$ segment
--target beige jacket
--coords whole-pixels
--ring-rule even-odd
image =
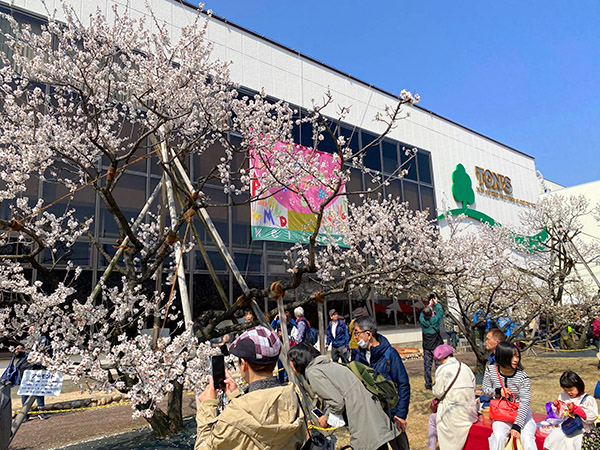
[[[238,389],[229,396],[229,403],[222,413],[217,416],[217,400],[206,400],[201,403],[197,415],[197,436],[194,450],[202,449],[291,450],[299,449],[305,440],[306,432],[303,412],[299,405],[293,384],[289,384],[267,389],[258,390],[242,395]]]

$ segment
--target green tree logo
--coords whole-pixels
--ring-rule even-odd
[[[455,201],[463,203],[463,210],[467,210],[468,206],[473,204],[475,200],[475,195],[472,186],[472,182],[463,165],[458,163],[455,170],[452,174],[452,193]]]

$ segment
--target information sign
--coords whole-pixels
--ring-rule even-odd
[[[25,370],[23,376],[21,383],[18,390],[18,395],[51,396],[57,396],[61,393],[63,381],[63,374],[53,373],[43,370]]]

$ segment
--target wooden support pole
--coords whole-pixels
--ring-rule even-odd
[[[21,425],[25,420],[32,406],[34,401],[36,400],[36,396],[31,395],[26,401],[22,407],[11,427],[11,435],[8,444],[9,446]]]
[[[182,261],[177,267],[177,281],[181,299],[183,313],[184,317],[185,329],[188,330],[192,328],[192,315],[183,263]],[[166,187],[167,199],[171,222],[171,228],[173,231],[177,221],[177,214],[175,204],[174,190],[172,180],[167,175],[162,178]],[[160,154],[164,164],[167,164],[169,160],[166,139],[163,139],[160,144],[161,152]],[[173,244],[175,258],[182,258],[182,244],[178,241]],[[167,135],[163,129],[163,135]],[[178,162],[177,158],[173,159]]]
[[[246,293],[250,290],[246,282],[234,261],[229,250],[223,241],[215,227],[208,213],[205,208],[195,205],[195,209],[198,214],[199,219],[205,228],[227,265],[231,271],[243,292]],[[180,176],[190,193],[192,195],[195,191],[187,173],[180,162],[173,153],[172,155],[174,164]]]
[[[325,355],[327,351],[325,345],[325,338],[324,319],[325,315],[324,312],[325,306],[323,302],[317,302],[318,308],[318,316],[319,342],[320,351],[322,355]]]

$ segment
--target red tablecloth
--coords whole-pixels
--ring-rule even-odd
[[[490,419],[485,419],[480,415],[477,422],[472,425],[466,442],[463,450],[489,450],[488,439],[492,433],[492,423]],[[539,450],[543,450],[543,444],[546,436],[543,436],[536,432],[536,443]],[[533,418],[537,423],[544,420],[545,416],[541,414],[533,414]]]

